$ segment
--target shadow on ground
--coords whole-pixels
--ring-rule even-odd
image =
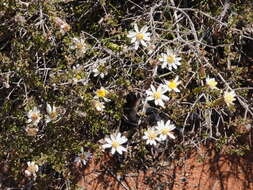
[[[228,155],[208,150],[204,147],[193,153],[182,161],[180,166],[176,160],[172,163],[163,163],[161,168],[150,168],[144,171],[143,170],[131,172],[125,175],[115,174],[113,172],[109,172],[114,163],[113,162],[108,155],[99,160],[92,160],[87,168],[83,171],[82,176],[78,183],[83,189],[92,190],[137,190],[161,190],[165,189],[172,190],[249,190],[253,189],[253,151],[243,157],[232,155]]]

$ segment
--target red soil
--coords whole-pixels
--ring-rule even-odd
[[[125,178],[117,179],[116,174],[109,172],[103,172],[104,168],[111,165],[110,160],[107,155],[102,161],[91,160],[89,166],[83,171],[83,175],[78,184],[82,187],[83,190],[159,190],[166,190],[164,189],[173,190],[253,190],[253,153],[250,154],[244,157],[230,156],[216,153],[213,151],[207,151],[203,149],[196,152],[183,161],[181,166],[178,166],[178,161],[170,164],[171,165],[163,163],[163,167],[158,172],[157,169],[151,168],[146,171],[141,171],[125,174]]]

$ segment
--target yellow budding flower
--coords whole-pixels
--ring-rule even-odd
[[[229,92],[227,91],[225,92],[223,97],[225,102],[227,105],[227,106],[234,105],[234,103],[233,102],[237,99],[235,97],[236,95],[234,91],[233,90]]]
[[[206,85],[211,89],[217,89],[217,86],[216,88],[217,84],[217,83],[214,78],[208,78],[210,77],[206,78]]]
[[[99,88],[101,89],[96,90],[95,94],[96,93],[95,99],[97,99],[101,98],[105,100],[106,102],[111,101],[105,97],[110,93],[103,87]]]
[[[96,91],[96,95],[99,97],[105,97],[108,93],[108,91],[104,89],[100,88],[102,89],[100,89]]]
[[[176,78],[172,80],[168,81],[165,80],[165,85],[163,87],[168,91],[172,91],[172,90],[176,92],[180,92],[179,88],[178,90],[178,85],[182,82],[178,80],[179,78],[177,75]]]

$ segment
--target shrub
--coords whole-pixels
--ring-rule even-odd
[[[0,154],[3,175],[2,186],[7,187],[33,187],[37,189],[55,189],[64,183],[67,187],[74,184],[73,165],[77,157],[92,152],[95,157],[101,155],[101,139],[115,132],[120,132],[127,137],[127,152],[120,156],[115,155],[115,159],[122,161],[118,167],[123,170],[143,167],[144,162],[148,165],[156,165],[158,159],[173,159],[182,152],[207,142],[216,143],[218,149],[241,155],[252,148],[244,139],[250,132],[252,123],[252,68],[251,64],[253,57],[251,49],[253,39],[251,1],[235,1],[227,2],[202,0],[198,1],[184,1],[180,3],[172,1],[145,1],[141,3],[137,1],[105,0],[101,1],[63,0],[41,1],[1,0],[0,5],[0,46],[1,92],[0,102],[1,108],[0,146],[2,150]],[[174,131],[175,139],[157,140],[157,147],[146,145],[142,137],[147,129],[156,125],[160,120],[169,121],[176,127]],[[164,100],[164,106],[153,101],[151,91],[147,100],[147,91],[152,84],[156,90],[164,81],[171,82],[167,91],[162,93],[170,98]],[[130,40],[137,36],[129,33],[136,25],[141,30],[148,26],[145,41],[140,43],[137,50],[132,46],[136,43]],[[38,172],[35,168],[36,176],[25,176],[28,161],[34,161],[39,167]],[[173,68],[169,66],[176,58],[181,58]],[[141,40],[144,36],[138,36],[137,41]],[[98,92],[103,87],[106,91]],[[172,53],[170,58],[166,53]],[[172,80],[178,77],[177,82]],[[175,85],[180,92],[174,89]],[[89,158],[84,155],[84,160]]]

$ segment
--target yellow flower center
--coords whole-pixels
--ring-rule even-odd
[[[50,118],[54,120],[55,119],[56,119],[58,114],[56,114],[58,113],[54,111],[49,114]]]
[[[36,173],[37,169],[36,165],[32,165],[34,164],[30,165],[27,167],[27,170],[31,172],[32,173]]]
[[[157,136],[157,135],[158,134],[153,131],[148,131],[148,138],[151,140],[155,140]]]
[[[170,130],[166,128],[164,128],[159,132],[164,135],[168,135],[170,132]]]
[[[117,141],[113,141],[112,144],[113,149],[114,148],[118,148],[120,145]]]
[[[98,89],[96,93],[98,97],[105,97],[107,93],[107,90],[103,89],[99,89],[99,91]]]
[[[169,82],[168,83],[168,87],[172,89],[178,88],[177,87],[177,83],[173,80]]]
[[[34,112],[31,116],[31,118],[34,122],[35,121],[39,119],[39,115],[35,113]]]
[[[84,44],[80,42],[76,43],[76,45],[77,49],[81,49],[84,48]]]
[[[235,100],[234,95],[233,95],[229,93],[227,94],[225,94],[224,99],[227,104],[232,104],[234,100]]]
[[[135,36],[137,40],[143,40],[144,38],[144,34],[140,33],[137,33],[139,34],[135,34],[137,35]]]
[[[173,64],[175,61],[175,56],[174,55],[171,55],[167,56],[167,61],[169,64]]]
[[[154,99],[156,99],[156,100],[161,98],[161,93],[159,92],[155,92],[153,95]]]
[[[212,79],[208,81],[207,84],[210,88],[215,88],[217,84],[218,83],[214,80]]]

